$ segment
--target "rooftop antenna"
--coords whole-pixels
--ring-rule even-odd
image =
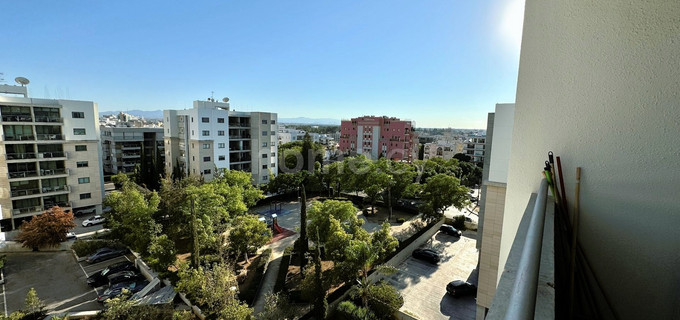
[[[225,97],[221,100],[225,103],[229,102],[229,98],[227,97]]]
[[[24,77],[16,77],[15,80],[15,82],[22,85],[22,87],[25,86],[31,82],[26,78]]]
[[[211,101],[215,102],[213,101],[215,101],[214,98],[214,91],[211,91]]]

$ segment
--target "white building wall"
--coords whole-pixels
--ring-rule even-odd
[[[507,183],[508,168],[511,150],[514,115],[515,104],[496,104],[493,131],[493,151],[490,155],[489,166],[489,181]]]
[[[680,1],[638,1],[634,2],[608,1],[585,2],[527,0],[517,91],[515,115],[499,265],[504,265],[523,212],[531,193],[537,190],[544,161],[551,150],[562,158],[568,202],[574,203],[575,167],[582,167],[579,239],[604,289],[621,319],[670,319],[679,317],[680,251],[680,171],[675,163],[679,157],[680,123]]]

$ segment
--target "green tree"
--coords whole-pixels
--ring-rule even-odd
[[[363,223],[363,220],[357,218],[357,210],[350,201],[327,200],[323,202],[312,202],[308,215],[309,222],[308,225],[308,229],[313,230],[318,230],[320,238],[313,237],[312,240],[324,243],[328,241],[328,237],[331,233],[331,218],[332,218],[340,222],[338,224],[346,226],[347,230],[351,230],[355,225],[360,227]]]
[[[164,234],[159,236],[154,237],[149,245],[147,261],[152,268],[158,272],[166,273],[169,266],[173,265],[176,259],[176,254],[175,243]]]
[[[111,211],[105,215],[112,234],[136,251],[146,255],[148,247],[153,237],[160,233],[161,227],[155,221],[153,217],[158,209],[160,198],[156,192],[144,192],[134,183],[130,181],[124,181],[121,189],[113,192],[105,198],[104,205],[111,207]]]
[[[180,266],[179,279],[177,286],[178,290],[187,294],[188,298],[200,307],[203,312],[210,318],[232,319],[237,320],[250,318],[252,314],[252,309],[238,300],[238,287],[235,276],[232,270],[228,265],[216,264],[210,269],[205,269],[200,266],[196,268],[189,268],[185,265]]]
[[[448,207],[453,206],[459,209],[463,208],[468,203],[468,193],[469,189],[460,185],[458,178],[444,174],[437,174],[427,179],[425,184],[419,185],[415,184],[412,191],[415,196],[424,200],[425,205],[421,208],[424,216],[427,220],[435,220],[440,218]]]
[[[26,296],[25,301],[25,309],[23,310],[26,314],[25,319],[43,319],[45,316],[45,303],[39,298],[35,289],[34,288],[30,288]]]
[[[248,252],[250,251],[254,252],[258,248],[270,241],[272,237],[271,231],[263,221],[259,221],[257,217],[253,215],[245,215],[234,218],[233,227],[229,234],[229,240],[231,244],[240,254],[244,254],[245,260],[248,261]]]
[[[66,240],[66,234],[75,227],[74,218],[72,213],[66,213],[59,207],[54,207],[47,210],[42,214],[37,216],[33,216],[29,222],[25,222],[21,227],[21,231],[16,240],[21,243],[23,247],[38,249],[48,247],[56,247],[62,242]]]
[[[371,236],[370,242],[372,246],[376,252],[378,262],[384,262],[389,255],[397,249],[399,245],[399,241],[395,237],[391,235],[390,226],[389,222],[384,222],[379,230],[375,231]]]
[[[315,273],[315,286],[316,298],[314,302],[314,306],[313,313],[317,319],[325,319],[327,313],[328,307],[328,303],[326,297],[326,293],[327,291],[323,283],[323,277],[321,255],[320,246],[317,244],[314,257]],[[318,239],[318,230],[316,230],[317,236]]]
[[[296,315],[296,311],[295,307],[291,305],[286,295],[279,293],[265,293],[265,299],[264,310],[257,315],[256,319],[261,320],[273,320],[290,319],[294,319]]]
[[[379,282],[379,283],[368,286],[367,290],[367,306],[378,318],[385,319],[393,319],[395,313],[402,307],[404,302],[403,299],[395,287],[384,282]]]

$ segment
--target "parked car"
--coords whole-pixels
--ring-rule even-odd
[[[452,236],[459,237],[462,235],[461,231],[458,230],[454,227],[450,225],[444,224],[439,229],[440,231]]]
[[[134,271],[122,271],[120,272],[114,273],[107,276],[108,280],[109,286],[111,286],[118,283],[135,281],[144,279],[143,275]]]
[[[108,279],[108,276],[123,271],[135,271],[136,269],[133,263],[129,261],[124,261],[109,265],[104,269],[88,277],[87,282],[89,286],[98,287],[107,283]]]
[[[75,233],[73,232],[67,232],[66,236],[66,240],[73,240],[77,239],[77,237]]]
[[[101,261],[110,259],[124,254],[127,253],[127,249],[100,248],[102,249],[97,250],[94,254],[91,255],[85,260],[89,263],[95,263]]]
[[[108,289],[104,291],[101,295],[97,297],[97,302],[103,302],[109,299],[114,298],[118,296],[123,293],[123,289],[127,289],[130,291],[130,295],[136,293],[142,290],[145,286],[150,283],[146,280],[139,280],[137,281],[123,282],[115,284]]]
[[[96,207],[94,207],[90,208],[78,209],[74,211],[74,215],[77,216],[81,216],[85,215],[92,214],[96,213]]]
[[[465,281],[460,280],[456,280],[449,283],[446,287],[447,293],[456,298],[469,295],[475,295],[477,291],[477,287],[474,285]]]
[[[87,219],[82,222],[82,226],[87,227],[98,224],[104,223],[106,220],[105,218],[99,215],[95,215],[94,217]]]
[[[434,264],[437,264],[440,260],[440,255],[435,251],[431,249],[417,249],[413,251],[412,256],[417,259],[424,260]]]

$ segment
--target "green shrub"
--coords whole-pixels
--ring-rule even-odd
[[[401,217],[399,218],[397,218],[396,221],[398,223],[404,223],[406,221],[405,218]]]
[[[465,223],[465,217],[462,215],[456,215],[458,216],[454,216],[451,225],[455,228],[461,231],[462,231],[466,230]]]
[[[340,319],[351,320],[372,320],[377,319],[374,313],[367,309],[362,307],[357,306],[350,301],[343,301],[338,305],[337,310]]]
[[[119,249],[126,248],[123,244],[117,241],[109,240],[76,240],[71,247],[76,253],[80,257],[84,257],[90,255],[95,252],[99,249],[106,247],[114,248]]]

